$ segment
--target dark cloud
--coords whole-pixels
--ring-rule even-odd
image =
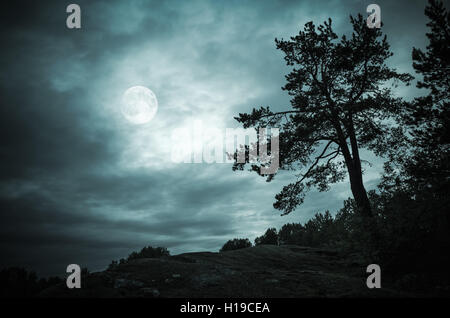
[[[252,239],[270,226],[280,227],[283,223],[305,221],[315,213],[328,209],[334,212],[350,194],[347,183],[336,185],[330,193],[312,192],[298,211],[282,219],[272,206],[275,195],[293,176],[281,173],[270,185],[251,173],[232,173],[230,165],[172,164],[168,156],[171,130],[186,123],[188,117],[203,119],[209,126],[236,127],[233,116],[262,104],[285,110],[288,106],[290,97],[280,90],[287,70],[281,55],[275,48],[274,39],[294,35],[309,20],[320,23],[331,15],[338,33],[350,31],[348,14],[364,13],[369,1],[322,2],[318,1],[76,1],[82,8],[82,30],[70,30],[65,27],[67,2],[59,1],[9,1],[0,7],[0,34],[2,45],[0,56],[0,230],[1,266],[14,265],[28,266],[43,274],[63,274],[67,264],[76,263],[100,270],[110,262],[146,245],[166,246],[173,252],[216,250],[229,238],[246,236]],[[425,40],[424,1],[380,1],[383,22],[395,54],[391,62],[403,71],[412,71],[410,56],[412,46],[424,47]],[[118,110],[118,101],[123,91],[134,84],[152,87],[158,97],[160,108],[153,122],[144,128],[134,127],[125,122]],[[366,181],[370,188],[376,187],[382,161],[366,154],[375,166],[367,169]],[[410,97],[417,94],[413,87],[401,92]]]

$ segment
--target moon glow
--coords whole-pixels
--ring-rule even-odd
[[[138,125],[147,123],[152,120],[156,113],[158,108],[158,103],[155,94],[151,90],[146,87],[142,86],[133,86],[126,90],[122,98],[122,102],[121,111],[124,117],[129,121],[134,124]]]

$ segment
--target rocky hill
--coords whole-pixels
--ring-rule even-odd
[[[188,253],[160,258],[138,259],[118,266],[114,269],[90,274],[82,279],[82,288],[69,290],[65,285],[58,285],[43,291],[40,297],[394,297],[411,296],[389,288],[382,278],[382,289],[368,289],[366,285],[366,264],[360,263],[354,255],[346,256],[332,250],[285,245],[286,246],[259,245],[255,247],[219,253],[206,252]]]

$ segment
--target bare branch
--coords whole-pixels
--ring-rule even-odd
[[[308,170],[297,183],[301,182],[306,178],[307,178],[309,174],[318,163],[323,155],[324,155],[326,151],[332,142],[333,141],[329,141],[327,145],[324,148],[321,154],[317,157],[316,158],[315,162],[312,164]]]

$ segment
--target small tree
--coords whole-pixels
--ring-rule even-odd
[[[112,270],[116,268],[120,265],[126,264],[128,261],[137,259],[146,258],[158,258],[166,256],[170,256],[170,252],[164,247],[157,247],[155,248],[151,246],[146,247],[142,248],[140,252],[132,252],[126,259],[122,258],[118,262],[114,260],[109,264],[108,269],[108,270]]]
[[[263,244],[270,245],[278,245],[278,237],[277,230],[274,228],[268,228],[264,235],[259,237],[255,238],[255,245],[265,245]]]
[[[138,253],[134,252],[129,255],[128,260],[140,258],[157,258],[170,255],[169,251],[164,247],[157,247],[155,248],[151,246],[150,246],[140,249],[142,250]]]
[[[222,252],[240,249],[252,247],[252,243],[250,242],[248,238],[242,239],[235,238],[235,239],[227,241],[220,250],[220,252]]]
[[[292,244],[303,245],[304,227],[299,223],[290,223],[283,225],[278,234],[279,243],[280,245],[285,244]]]

